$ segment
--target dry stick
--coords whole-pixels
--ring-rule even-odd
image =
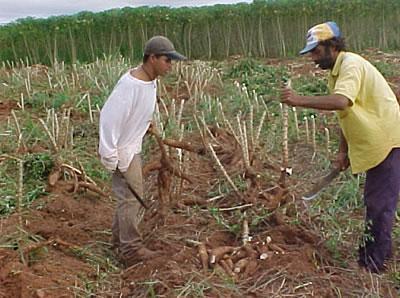
[[[182,117],[183,110],[184,108],[185,100],[181,100],[180,105],[180,106],[177,119],[177,125],[179,126],[181,125]]]
[[[222,105],[220,102],[218,103],[222,117],[225,123],[228,127],[238,144],[240,144],[240,143],[239,139],[234,130],[231,124],[227,118],[225,116]]]
[[[254,124],[254,108],[252,104],[250,107],[250,132],[251,146],[255,147],[254,146],[254,126],[253,128]],[[254,90],[253,91],[254,93]]]
[[[239,131],[239,136],[240,140],[239,144],[242,150],[243,158],[246,168],[250,167],[249,166],[248,157],[247,159],[246,148],[247,150],[245,139],[243,130],[245,127],[242,130],[239,113],[238,115],[237,113],[236,118]]]
[[[68,146],[69,127],[70,123],[71,108],[70,107],[67,111],[67,114],[64,118],[65,122],[66,122],[65,126],[64,137],[64,148],[67,148]]]
[[[160,97],[160,101],[165,112],[167,118],[169,118],[169,112],[167,107],[163,99]]]
[[[82,175],[81,175],[84,182],[86,182],[88,179],[88,177],[84,168],[81,162],[79,161],[78,160],[78,164],[81,171]]]
[[[156,107],[154,120],[156,125],[156,127],[159,131],[163,131],[164,130],[162,121],[161,120],[161,115],[159,107],[159,105],[160,104],[156,103]]]
[[[71,126],[70,135],[70,146],[71,144],[70,148],[73,148],[74,144],[74,128],[75,127]]]
[[[309,128],[308,119],[305,115],[304,119],[305,121],[306,137],[306,142],[308,145],[309,141]]]
[[[24,161],[20,159],[18,159],[19,171],[18,187],[17,194],[17,208],[19,223],[19,224],[22,229],[22,216],[21,209],[23,197],[23,177],[24,171],[23,167]]]
[[[284,170],[288,167],[288,106],[285,104],[283,104],[283,115],[282,113],[283,119],[283,141],[282,146],[283,152],[282,166]]]
[[[106,198],[107,198],[110,196],[104,192],[99,188],[95,185],[92,184],[92,183],[80,181],[76,182],[77,181],[71,181],[66,183],[69,184],[73,185],[74,189],[73,192],[75,193],[78,189],[80,187],[86,188],[93,192],[94,192]]]
[[[261,117],[259,125],[257,129],[255,141],[257,145],[258,143],[258,141],[260,136],[264,121],[265,121],[265,119],[267,111],[264,111]]]
[[[52,79],[49,73],[47,73],[48,82],[50,89],[53,89],[52,80]]]
[[[194,117],[195,122],[200,134],[204,148],[208,148],[207,147],[208,142],[207,141],[203,130],[202,130],[195,114],[193,114],[193,119]]]
[[[57,153],[58,151],[58,147],[53,136],[52,135],[44,121],[40,118],[39,119],[39,120],[43,127],[46,133],[50,139],[51,143],[53,147],[54,152]]]
[[[56,142],[58,143],[59,137],[59,126],[58,117],[56,112],[55,111],[53,115],[54,119],[55,127],[55,132],[54,137]]]
[[[88,107],[89,116],[91,124],[92,123],[94,122],[93,120],[93,116],[92,112],[91,103],[90,93],[88,91],[87,95]]]
[[[205,122],[204,113],[202,113],[202,117],[200,117],[200,119],[205,129],[205,130],[211,138],[216,144],[219,144],[218,140],[216,139],[209,129],[207,123]]]
[[[249,150],[247,136],[246,124],[244,120],[242,123],[243,127],[243,147],[245,160],[245,164],[248,169],[250,166]]]
[[[63,168],[63,167],[69,170],[71,170],[75,172],[79,175],[83,175],[82,171],[70,165],[66,164],[61,164],[60,167]],[[88,176],[86,176],[87,181],[88,181],[92,184],[96,185],[95,181]]]
[[[179,163],[178,167],[180,171],[184,172],[184,168],[185,154],[184,156],[183,151],[181,148],[177,148]],[[178,196],[180,196],[183,188],[184,179],[183,181],[182,177],[178,186]],[[179,139],[180,143],[182,141],[184,134],[184,126],[182,123],[181,127]]]
[[[175,148],[181,149],[199,154],[205,153],[204,152],[204,148],[203,148],[199,146],[192,145],[190,142],[186,142],[181,140],[176,141],[178,140],[168,139],[166,138],[162,140],[164,144]],[[183,124],[181,127],[182,130],[183,126]]]
[[[237,210],[253,206],[252,202],[247,204],[232,207],[224,208],[218,208],[218,211],[230,211]]]
[[[51,128],[52,136],[53,136],[55,141],[56,141],[55,136],[55,128],[54,115],[55,111],[53,107],[51,110],[50,108],[50,114]]]
[[[245,152],[245,145],[243,129],[242,128],[240,118],[241,111],[238,111],[240,112],[236,115],[236,119],[239,132],[239,140],[240,140],[239,144],[241,147],[243,155],[244,160],[246,161],[246,156],[247,156]]]
[[[330,152],[330,138],[329,129],[325,127],[324,131],[325,129],[326,143],[326,151],[328,155]]]
[[[312,144],[314,153],[315,155],[316,149],[316,125],[315,116],[313,115],[311,115],[312,125]]]
[[[239,198],[242,198],[242,196],[235,184],[234,184],[232,180],[221,163],[216,154],[211,144],[208,144],[208,148],[209,148],[212,154],[220,169],[226,178],[228,182],[232,187]]]
[[[24,111],[25,110],[24,101],[24,96],[22,92],[20,95],[20,102],[21,110]]]
[[[282,108],[283,110],[282,114],[283,118],[283,131],[282,152],[282,163],[280,181],[280,183],[284,188],[286,184],[286,175],[288,167],[288,106],[284,103]]]
[[[189,96],[189,101],[192,97],[191,88],[191,85],[190,87],[187,80],[184,81],[184,82],[188,92]]]
[[[244,219],[242,225],[242,241],[243,245],[244,245],[250,241],[249,230],[248,222],[247,219]]]
[[[25,149],[25,146],[23,142],[21,129],[20,128],[17,116],[16,115],[14,110],[11,110],[11,112],[13,119],[15,123],[15,125],[17,132],[18,137],[17,142],[17,150],[19,149],[22,144],[23,149]]]
[[[282,109],[282,117],[283,127],[282,154],[283,154],[282,159],[282,164],[280,181],[283,186],[285,186],[286,175],[288,167],[288,115],[288,107],[285,103],[281,105]],[[290,88],[291,86],[291,80],[289,79],[287,83],[287,87]]]
[[[22,205],[23,195],[23,173],[24,175],[23,166],[23,160],[19,159],[16,160],[18,160],[19,170],[17,196],[17,209],[19,225],[22,230],[22,226],[23,222],[21,209]],[[24,265],[27,265],[20,243],[18,243],[18,248],[21,259]]]
[[[296,138],[298,141],[300,137],[299,136],[299,130],[298,119],[297,114],[296,107],[293,107],[292,110],[294,115],[294,119],[296,132]]]
[[[171,102],[171,110],[170,114],[171,116],[170,120],[174,121],[175,122],[177,118],[176,117],[176,110],[175,99],[173,98]]]
[[[232,125],[228,119],[224,119],[225,124],[227,125],[230,131],[235,139],[240,146],[240,142],[239,138],[234,130]]]
[[[29,97],[30,93],[30,92],[27,80],[25,78],[24,83],[25,81],[25,86],[28,97]]]
[[[157,132],[155,128],[152,128],[149,132],[155,137],[161,151],[161,164],[167,168],[171,173],[178,177],[182,178],[191,183],[193,183],[192,179],[187,175],[183,173],[172,164],[170,158],[169,158],[162,139],[158,131]]]

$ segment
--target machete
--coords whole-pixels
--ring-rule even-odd
[[[131,187],[129,183],[127,183],[127,185],[129,189],[131,192],[139,202],[145,209],[149,209],[147,205],[145,204],[143,200],[137,192]]]
[[[341,169],[337,168],[333,168],[330,173],[320,179],[314,186],[310,191],[302,196],[302,199],[308,201],[308,200],[312,200],[316,198],[320,191],[328,185],[329,185],[331,181],[335,179],[339,174]]]

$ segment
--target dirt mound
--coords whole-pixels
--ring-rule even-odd
[[[0,297],[73,297],[74,293],[79,294],[86,287],[85,283],[98,274],[92,264],[99,260],[96,259],[97,254],[103,254],[101,242],[109,243],[109,236],[101,232],[108,229],[112,214],[111,202],[89,194],[79,194],[74,197],[63,193],[54,193],[49,196],[38,201],[28,212],[23,214],[23,225],[21,229],[16,229],[16,225],[19,221],[16,215],[2,220],[2,235],[9,235],[8,244],[11,249],[0,249]],[[99,270],[102,271],[102,263],[98,262]]]

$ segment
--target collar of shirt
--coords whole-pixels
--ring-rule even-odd
[[[338,55],[333,68],[331,71],[331,76],[338,76],[341,65],[344,57],[345,53],[344,51],[341,51]]]

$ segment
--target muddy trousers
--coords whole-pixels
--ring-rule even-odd
[[[131,162],[127,171],[122,173],[117,169],[113,175],[112,180],[112,189],[117,199],[117,205],[113,220],[112,227],[113,243],[119,250],[121,258],[125,260],[129,260],[134,257],[137,250],[143,246],[142,239],[138,229],[143,208],[130,190],[127,183],[143,198],[143,190],[142,167],[140,154],[136,154]]]
[[[373,272],[378,272],[384,268],[384,261],[392,256],[392,232],[395,216],[396,208],[400,190],[400,148],[394,148],[382,163],[375,167],[367,171],[364,193],[364,200],[366,208],[366,236],[363,244],[360,245],[359,254],[359,263]]]

